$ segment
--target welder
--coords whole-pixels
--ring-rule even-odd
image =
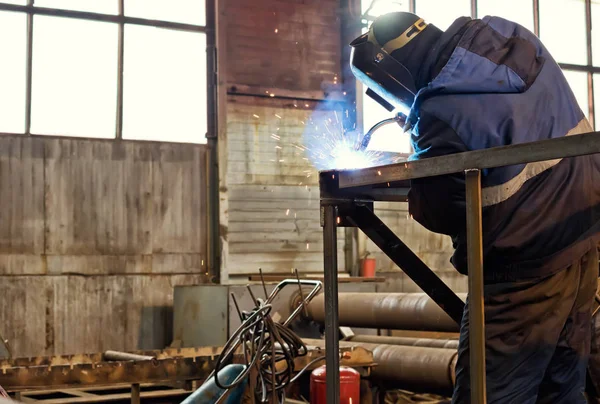
[[[584,393],[587,363],[590,349],[591,319],[598,272],[598,253],[596,247],[600,233],[600,157],[593,155],[488,169],[482,172],[484,275],[487,397],[489,403],[585,403]],[[539,39],[522,26],[498,17],[486,17],[482,19],[458,18],[445,32],[413,14],[398,12],[385,15],[374,21],[368,32],[352,42],[351,66],[355,76],[369,88],[369,94],[390,111],[408,111],[402,127],[409,132],[413,149],[412,160],[581,134],[593,131],[558,65]],[[467,253],[464,173],[412,180],[408,207],[414,219],[431,231],[451,236],[455,251],[450,261],[460,273],[467,274]],[[470,401],[467,303],[462,321],[453,403],[466,403]]]

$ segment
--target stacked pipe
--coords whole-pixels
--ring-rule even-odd
[[[439,306],[424,293],[340,293],[338,298],[339,312],[339,326],[366,328],[431,331],[458,332],[459,327]],[[322,294],[315,297],[308,307],[308,318],[321,323],[325,322],[324,295]],[[465,294],[457,295],[464,300]]]
[[[372,379],[394,383],[400,387],[409,387],[414,390],[445,390],[452,388],[455,380],[454,370],[457,357],[458,339],[437,339],[363,335],[355,335],[348,338],[345,343],[362,347],[373,352],[374,360],[377,364],[372,371]],[[425,293],[340,293],[338,297],[339,305],[339,325],[348,327],[424,331],[459,332],[459,326],[433,301]],[[323,294],[313,298],[307,309],[307,318],[324,324],[325,319]],[[466,294],[459,294],[464,301]]]

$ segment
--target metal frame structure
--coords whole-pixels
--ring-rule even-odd
[[[480,170],[484,169],[600,153],[600,131],[585,134],[443,156],[411,162],[356,170],[320,172],[321,216],[323,231],[324,254],[325,324],[327,379],[327,403],[339,404],[339,346],[337,278],[338,273],[336,227],[341,226],[357,226],[452,318],[460,324],[464,305],[454,292],[424,263],[374,214],[373,201],[406,201],[411,179],[464,172],[466,177],[466,193],[469,287],[469,319],[471,374],[471,403],[486,404],[484,311],[483,294],[482,215]]]

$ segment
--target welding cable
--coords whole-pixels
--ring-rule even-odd
[[[222,389],[229,389],[238,385],[248,377],[253,368],[257,368],[257,388],[262,402],[266,402],[270,396],[276,395],[279,402],[283,402],[286,387],[297,380],[306,370],[316,363],[325,359],[325,357],[319,357],[311,361],[303,368],[296,372],[294,359],[309,354],[306,345],[293,331],[272,319],[270,315],[272,306],[257,298],[257,307],[251,312],[242,312],[243,322],[227,342],[223,348],[222,354],[218,358],[214,372],[215,384]],[[239,346],[242,351],[241,355],[246,366],[243,372],[239,374],[233,382],[227,384],[219,380],[218,374],[231,360]]]

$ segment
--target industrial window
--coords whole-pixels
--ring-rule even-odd
[[[116,138],[180,142],[204,143],[207,126],[207,68],[205,0],[0,0],[0,34],[11,41],[0,41],[0,49],[3,55],[3,73],[0,78],[0,133],[76,136],[95,138]]]
[[[0,74],[0,132],[23,132],[25,127],[25,121],[26,69],[26,33],[27,20],[25,15],[17,13],[5,12],[0,12],[0,37],[5,38],[11,38],[11,40],[0,40],[0,52],[3,56],[2,65],[2,74]]]
[[[487,15],[499,16],[519,23],[538,35],[559,63],[583,112],[600,131],[600,116],[596,119],[594,111],[600,109],[600,30],[592,31],[592,25],[600,26],[600,0],[413,0],[362,0],[363,17],[362,21],[365,28],[378,16],[394,10],[412,11],[444,30],[458,17],[465,15],[480,18]],[[409,135],[401,134],[400,130],[391,125],[374,136],[370,148],[380,150],[410,153]],[[378,121],[390,115],[377,104],[365,96],[363,100],[362,126],[365,130]],[[565,20],[568,25],[568,30],[556,28],[565,26]],[[370,13],[364,13],[368,8]]]

